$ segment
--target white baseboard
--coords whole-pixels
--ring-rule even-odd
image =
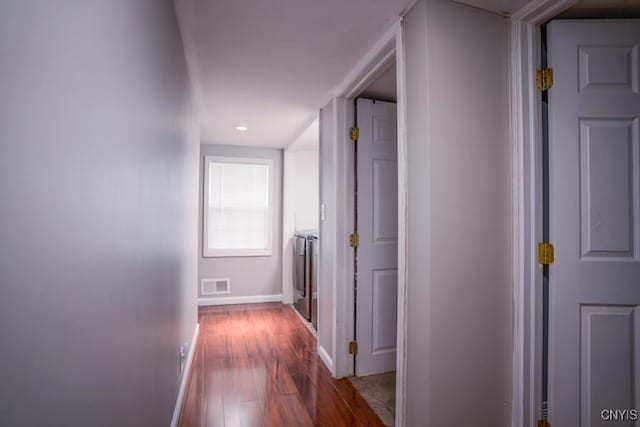
[[[318,345],[318,353],[321,359],[334,377],[335,375],[334,365],[333,361],[329,355],[324,348],[320,345]]]
[[[237,297],[202,297],[198,298],[198,306],[228,305],[233,304],[248,304],[253,303],[276,302],[282,302],[282,294],[275,294],[273,295],[243,296]]]
[[[189,382],[192,364],[199,335],[199,324],[196,324],[194,332],[185,364],[185,367],[182,376],[170,426],[173,427],[177,427],[186,395],[186,390]]]

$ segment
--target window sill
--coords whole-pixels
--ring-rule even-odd
[[[203,253],[203,258],[225,258],[248,257],[272,257],[272,251],[256,250],[217,250]]]

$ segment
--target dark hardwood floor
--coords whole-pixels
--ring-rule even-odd
[[[179,425],[183,427],[221,426],[383,426],[382,422],[347,379],[334,380],[316,353],[316,340],[290,307],[277,303],[206,307],[199,309],[200,335],[193,363],[190,381]]]

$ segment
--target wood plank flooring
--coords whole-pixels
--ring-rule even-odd
[[[303,324],[291,307],[277,303],[227,306],[203,307],[199,309],[200,337],[193,363],[190,382],[180,420],[179,427],[240,426],[246,427],[261,426],[383,426],[381,421],[347,379],[335,380],[317,355],[315,338]]]

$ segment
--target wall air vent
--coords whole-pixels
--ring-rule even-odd
[[[230,291],[230,282],[228,278],[214,278],[210,279],[202,279],[201,281],[200,294],[203,296],[211,295],[228,294]]]

